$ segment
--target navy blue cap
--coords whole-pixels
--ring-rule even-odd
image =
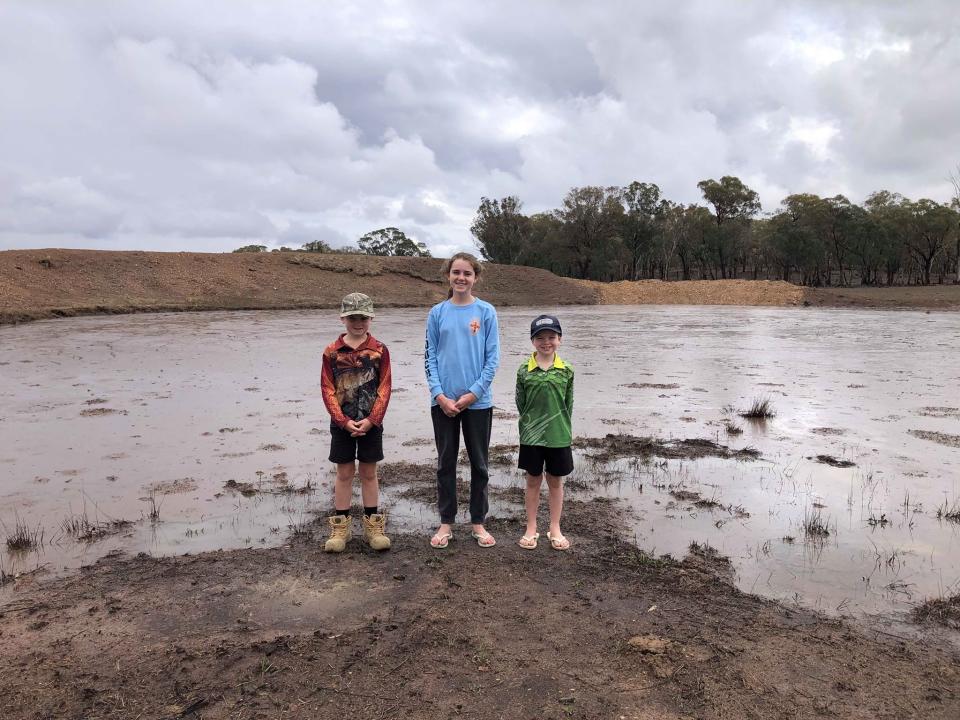
[[[562,337],[562,330],[559,320],[555,317],[550,315],[542,314],[531,323],[530,334],[531,339],[536,336],[539,332],[547,330],[553,331]]]

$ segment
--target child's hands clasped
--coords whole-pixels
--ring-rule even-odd
[[[461,408],[458,407],[456,402],[447,397],[442,393],[437,396],[437,403],[445,415],[452,418],[459,414]]]
[[[358,437],[366,435],[373,427],[373,423],[367,417],[359,421],[348,420],[345,429],[350,433],[352,437]]]
[[[477,401],[477,397],[473,392],[468,392],[463,395],[455,402],[455,406],[458,412],[468,408]]]

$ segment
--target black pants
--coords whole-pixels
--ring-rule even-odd
[[[438,486],[438,506],[441,523],[448,524],[455,522],[457,510],[456,473],[461,428],[471,467],[470,515],[472,524],[482,524],[488,511],[488,456],[492,425],[493,409],[465,410],[452,418],[445,415],[439,406],[432,406],[431,413],[438,456],[437,482]]]

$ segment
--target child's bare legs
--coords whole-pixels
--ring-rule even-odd
[[[552,538],[563,537],[560,528],[560,521],[562,510],[564,493],[562,478],[554,476],[548,473],[544,473],[548,488],[548,497],[550,524],[549,532]]]
[[[537,532],[537,516],[540,500],[540,494],[543,475],[534,476],[528,473],[526,477],[525,500],[525,506],[527,519],[524,537],[533,537]]]
[[[338,463],[336,467],[336,476],[334,493],[335,509],[338,511],[350,511],[352,500],[352,492],[353,480],[356,473],[356,465],[353,461],[346,463]],[[361,471],[366,463],[361,463]]]
[[[377,463],[371,463],[359,462],[359,474],[361,482],[361,495],[364,508],[377,507],[379,493],[377,473]]]

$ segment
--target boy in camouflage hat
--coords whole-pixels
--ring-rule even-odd
[[[391,366],[387,347],[368,333],[375,309],[372,300],[363,293],[350,293],[342,299],[340,316],[346,330],[323,351],[321,384],[323,399],[331,418],[331,444],[329,460],[337,465],[334,493],[335,514],[328,518],[331,532],[324,549],[328,552],[342,552],[352,536],[350,513],[353,477],[359,472],[364,513],[362,520],[364,540],[375,550],[390,549],[390,540],[385,534],[385,515],[379,512],[377,463],[383,459],[382,438],[382,424],[391,394]]]

